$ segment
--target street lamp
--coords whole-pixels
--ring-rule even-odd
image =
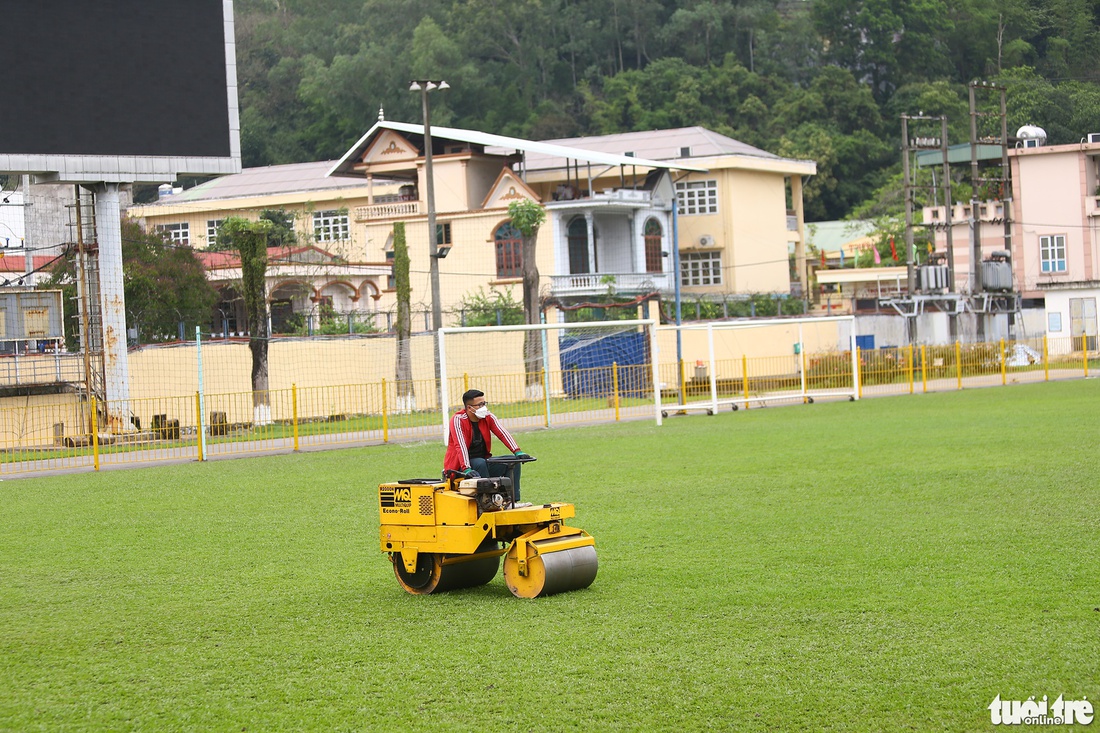
[[[424,135],[425,170],[427,217],[430,259],[430,276],[432,307],[432,330],[438,332],[442,325],[442,319],[440,298],[439,261],[449,250],[440,251],[437,240],[435,216],[434,183],[432,165],[432,145],[430,125],[430,111],[428,93],[437,89],[442,90],[451,88],[445,80],[412,80],[410,84],[410,91],[421,93]]]

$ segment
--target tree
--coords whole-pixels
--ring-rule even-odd
[[[191,248],[174,246],[159,233],[146,233],[137,222],[124,218],[121,223],[124,295],[128,328],[137,328],[139,342],[148,343],[178,339],[181,323],[185,333],[193,333],[195,326],[208,323],[213,305],[217,299],[217,293],[207,279],[201,262]],[[70,251],[51,268],[49,276],[42,287],[63,290],[67,321],[77,316],[77,276],[74,250]],[[80,328],[69,328],[68,347],[76,350]]]
[[[512,226],[520,232],[522,242],[523,294],[525,320],[527,324],[539,324],[541,320],[541,310],[539,298],[539,275],[536,258],[537,235],[539,228],[546,220],[546,211],[541,205],[529,198],[509,204],[508,210]],[[528,399],[538,399],[542,397],[541,381],[539,376],[543,361],[542,334],[538,331],[530,330],[525,333],[524,350],[526,381],[526,395]]]
[[[412,371],[411,342],[411,305],[410,262],[406,239],[405,222],[396,222],[394,226],[394,252],[393,267],[397,300],[396,327],[396,351],[395,386],[397,395],[396,402],[396,411],[400,413],[408,413],[416,410],[416,401]]]
[[[267,250],[274,227],[271,221],[263,220],[254,222],[238,217],[230,217],[222,225],[222,236],[230,241],[240,255],[242,278],[242,295],[245,305],[249,334],[249,347],[252,358],[251,376],[253,393],[254,425],[266,425],[272,423],[269,390],[268,350],[269,343],[266,289]]]
[[[523,305],[514,300],[510,288],[503,291],[494,289],[488,294],[480,286],[476,291],[465,294],[461,301],[462,325],[467,327],[507,325],[517,325],[526,321]]]
[[[268,247],[292,247],[298,243],[298,234],[295,227],[296,213],[280,209],[265,209],[260,212],[258,220],[268,222],[272,225],[268,235]],[[219,228],[217,240],[208,249],[215,251],[236,250],[235,241],[224,233],[224,222]]]

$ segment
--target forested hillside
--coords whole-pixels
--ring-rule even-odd
[[[419,96],[407,91],[410,78],[446,78],[452,89],[432,96],[433,123],[538,139],[700,125],[784,156],[816,160],[819,172],[805,191],[808,221],[881,213],[897,206],[901,114],[949,115],[951,143],[968,140],[968,81],[978,78],[1007,86],[1009,131],[1029,122],[1046,128],[1051,143],[1070,143],[1100,129],[1100,0],[235,0],[244,165],[254,166],[338,157],[370,127],[383,107],[388,120],[420,122]]]

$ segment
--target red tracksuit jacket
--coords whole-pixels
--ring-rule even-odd
[[[471,466],[468,447],[471,442],[475,425],[469,418],[465,410],[455,413],[450,422],[448,443],[444,463],[444,470],[463,470]],[[487,417],[478,420],[476,425],[481,431],[486,448],[486,457],[491,456],[491,435],[495,434],[513,453],[520,448],[511,435],[491,412]]]

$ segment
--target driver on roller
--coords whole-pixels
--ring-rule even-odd
[[[485,460],[491,456],[492,435],[496,435],[517,458],[529,457],[520,448],[512,436],[500,422],[489,410],[487,401],[482,390],[471,389],[462,394],[464,408],[454,414],[449,425],[449,438],[444,460],[444,476],[453,471],[467,478],[505,476],[510,466],[497,463],[489,463]],[[512,467],[514,501],[518,502],[520,498],[520,463],[515,463]]]

